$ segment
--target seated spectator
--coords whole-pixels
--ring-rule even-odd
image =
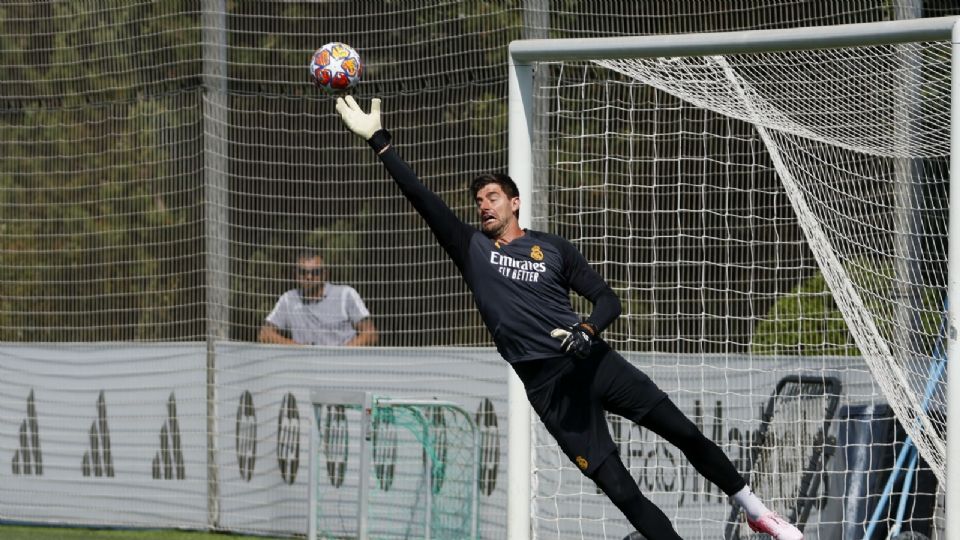
[[[366,346],[375,344],[378,339],[378,333],[370,317],[370,313],[356,290],[350,286],[326,282],[328,274],[322,255],[317,252],[305,252],[298,255],[295,270],[297,287],[282,294],[273,310],[267,315],[258,335],[258,340],[263,343],[324,345],[329,346]]]

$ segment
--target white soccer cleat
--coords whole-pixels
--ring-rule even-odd
[[[776,540],[803,540],[803,535],[797,528],[775,512],[770,512],[755,520],[747,519],[748,525],[753,531],[767,534]]]

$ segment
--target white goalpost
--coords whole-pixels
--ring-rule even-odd
[[[908,491],[918,489],[913,462],[927,467],[938,486],[926,494],[939,501],[934,538],[960,538],[960,482],[958,424],[946,420],[960,414],[960,381],[947,382],[946,369],[960,354],[956,341],[960,300],[960,218],[951,202],[960,201],[960,182],[952,166],[960,155],[960,101],[959,18],[951,17],[823,27],[661,36],[523,40],[511,43],[509,66],[509,173],[521,190],[521,226],[549,230],[571,238],[621,295],[625,314],[606,337],[651,377],[729,454],[772,507],[804,525],[807,536],[826,538],[854,526],[874,535],[880,525],[892,537],[922,521],[907,510]],[[608,521],[625,521],[559,453],[530,411],[521,383],[513,376],[509,391],[508,538],[623,537]],[[684,538],[739,538],[736,513],[718,493],[691,476],[686,461],[611,417],[614,437],[643,490],[673,519]],[[888,406],[903,433],[888,446],[896,463],[878,507],[863,502],[838,486],[860,472],[851,465],[854,431],[864,428],[852,420]],[[854,524],[832,514],[865,503],[868,521]]]

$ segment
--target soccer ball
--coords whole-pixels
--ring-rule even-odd
[[[356,84],[359,80],[363,71],[363,65],[359,55],[351,46],[338,42],[333,42],[325,45],[316,51],[312,56],[309,67],[311,77],[318,88],[329,93],[343,93]]]

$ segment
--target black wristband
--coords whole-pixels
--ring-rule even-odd
[[[391,143],[391,137],[389,132],[384,129],[380,129],[373,134],[367,141],[374,151],[378,154]]]

